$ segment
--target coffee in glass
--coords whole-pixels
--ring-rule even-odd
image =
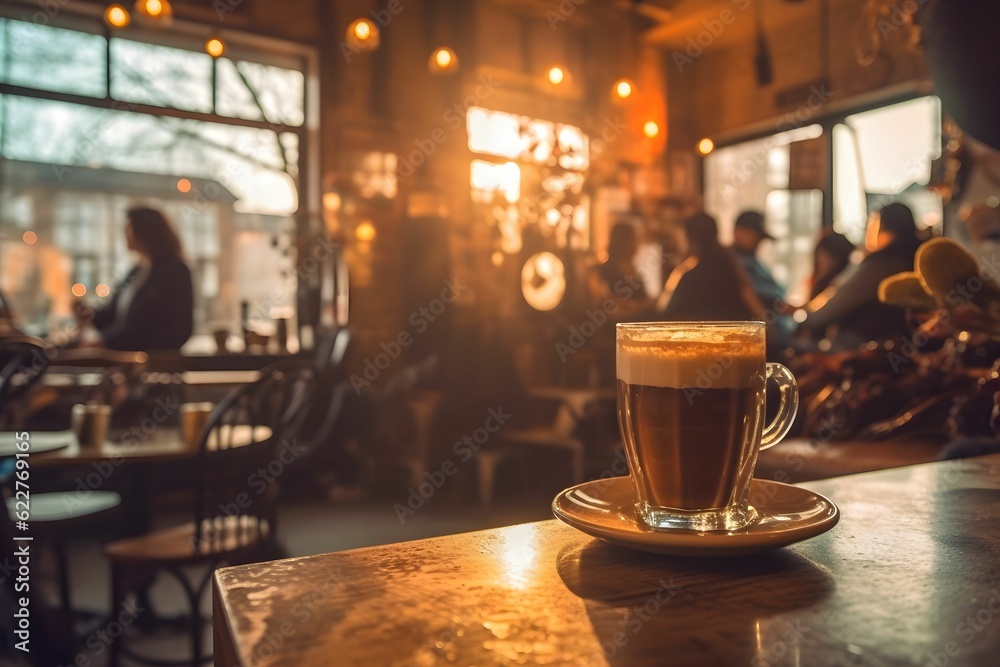
[[[636,497],[636,511],[650,527],[660,529],[737,530],[755,521],[756,512],[746,501],[758,451],[777,443],[788,432],[797,410],[798,394],[794,378],[784,366],[765,363],[765,328],[763,322],[620,323],[617,328],[618,417]],[[781,399],[776,420],[764,430],[765,378],[774,378],[779,384]]]

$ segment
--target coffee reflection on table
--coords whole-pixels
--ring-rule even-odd
[[[570,591],[582,598],[605,657],[610,665],[656,664],[659,659],[678,664],[785,664],[808,632],[793,612],[814,607],[832,593],[835,586],[831,572],[795,551],[786,550],[750,557],[728,558],[681,558],[660,556],[629,550],[596,540],[582,547],[567,547],[558,554],[557,572]]]

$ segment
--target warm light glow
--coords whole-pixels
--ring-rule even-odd
[[[617,97],[622,100],[629,98],[634,93],[634,85],[627,79],[621,79],[614,85],[614,92]]]
[[[704,138],[699,141],[697,148],[698,152],[702,155],[708,155],[713,151],[715,146],[713,140],[709,138]]]
[[[37,242],[37,235],[34,231],[28,230],[22,234],[22,239],[25,244],[32,245]]]
[[[131,18],[127,10],[121,4],[112,4],[107,7],[104,14],[105,22],[111,27],[120,29],[128,26],[130,22]]]
[[[566,291],[566,282],[565,265],[559,257],[550,252],[542,252],[534,255],[528,259],[522,268],[521,275],[521,284],[522,294],[526,302],[534,309],[543,312],[553,310],[561,303]]]
[[[429,69],[433,72],[442,73],[451,71],[457,68],[458,62],[457,56],[453,50],[447,47],[440,47],[433,52],[429,64]]]
[[[545,213],[546,222],[551,226],[555,226],[561,221],[562,215],[558,210],[554,209],[548,209]]]
[[[498,267],[502,265],[504,260],[504,254],[499,250],[495,250],[491,255],[491,261],[493,265]]]
[[[324,208],[330,211],[339,211],[342,205],[342,199],[340,194],[336,192],[328,192],[323,194],[322,200]]]
[[[646,137],[652,138],[656,137],[659,133],[659,127],[657,123],[653,121],[647,121],[644,125],[643,130]]]
[[[224,51],[224,44],[219,38],[210,38],[205,45],[205,49],[208,54],[214,58],[220,57]]]
[[[517,202],[520,198],[521,171],[516,162],[508,162],[501,165],[481,160],[473,160],[471,164],[470,177],[472,189],[485,193],[502,192],[506,201],[510,203]]]
[[[376,236],[376,230],[373,224],[369,221],[364,221],[358,225],[355,231],[355,236],[358,241],[365,242],[371,242]]]
[[[82,283],[77,283],[72,286],[71,291],[72,294],[77,297],[83,297],[86,293],[87,289]]]
[[[349,43],[355,47],[362,50],[372,50],[378,47],[380,35],[378,27],[368,19],[361,18],[354,21],[348,26],[346,38]]]
[[[169,0],[137,0],[134,6],[134,11],[142,18],[151,19],[159,22],[168,23],[172,17],[173,13],[172,7]]]
[[[95,294],[99,297],[103,298],[108,296],[110,293],[110,289],[108,285],[102,283],[95,286]]]
[[[472,152],[481,153],[542,164],[552,165],[556,157],[554,153],[558,141],[561,155],[558,156],[558,163],[563,169],[584,170],[589,166],[589,150],[587,137],[579,127],[477,107],[470,107],[467,112],[468,144]]]
[[[551,67],[548,72],[548,80],[554,85],[559,85],[564,81],[565,77],[565,73],[563,69],[559,67]]]
[[[535,524],[528,523],[504,528],[499,531],[499,543],[496,552],[496,557],[501,576],[499,583],[513,589],[524,590],[531,586],[538,577],[539,530]]]
[[[177,181],[176,186],[178,191],[182,193],[187,193],[191,191],[192,185],[190,181],[186,178],[182,178]]]

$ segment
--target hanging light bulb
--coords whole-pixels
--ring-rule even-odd
[[[173,16],[173,11],[172,6],[169,0],[137,0],[134,6],[134,11],[139,19],[149,22],[169,23]]]
[[[221,39],[217,37],[213,37],[206,41],[205,49],[208,54],[214,58],[220,57],[223,53],[225,49],[225,46]]]
[[[105,9],[104,16],[104,20],[109,27],[119,29],[127,27],[131,20],[130,14],[125,7],[119,4],[111,4]]]
[[[636,92],[635,84],[630,80],[626,78],[622,78],[615,82],[612,88],[613,97],[619,101],[623,101],[631,97]]]
[[[360,18],[352,22],[348,27],[346,35],[346,39],[349,44],[358,49],[364,51],[371,51],[378,47],[380,39],[380,34],[379,29],[373,22],[366,18]]]
[[[428,66],[431,72],[440,74],[449,73],[457,69],[458,65],[458,60],[454,51],[447,47],[440,47],[433,52],[429,60]]]

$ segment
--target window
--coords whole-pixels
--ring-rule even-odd
[[[106,40],[103,36],[48,26],[31,22],[0,19],[0,81],[45,90],[66,92],[95,97],[105,97]]]
[[[872,212],[893,201],[900,201],[910,206],[919,224],[927,228],[942,222],[942,206],[939,198],[925,187],[930,178],[931,161],[941,155],[941,115],[939,98],[931,96],[917,99],[849,116],[834,128],[834,228],[856,243],[863,242],[868,219]]]
[[[497,249],[508,255],[521,251],[521,236],[523,228],[530,224],[544,238],[552,239],[556,247],[586,250],[590,244],[589,201],[582,192],[589,161],[589,142],[585,132],[574,126],[475,107],[467,111],[468,147],[482,158],[473,160],[470,166],[471,196],[474,202],[481,204],[497,230]]]
[[[213,60],[207,53],[197,53],[174,48],[116,38],[111,41],[111,95],[116,99],[132,102],[204,112],[212,112],[212,88],[211,83]]]
[[[218,78],[217,113],[226,116],[265,121],[300,127],[304,122],[304,108],[302,102],[304,94],[304,75],[298,71],[243,61],[237,62],[221,57],[218,62]],[[258,92],[256,102],[251,92],[251,88]]]
[[[71,284],[81,282],[93,300],[98,285],[115,286],[133,263],[124,241],[125,213],[130,206],[149,205],[164,211],[180,237],[196,284],[195,331],[206,332],[219,327],[240,330],[240,301],[248,301],[255,313],[259,302],[287,307],[295,303],[293,216],[299,207],[300,127],[305,124],[305,73],[285,54],[274,60],[285,66],[224,58],[215,61],[204,52],[113,37],[108,45],[102,25],[95,23],[92,32],[37,25],[0,17],[0,82],[24,86],[26,95],[0,95],[0,287],[12,303],[20,326],[31,332],[44,332],[71,318]],[[80,99],[75,102],[48,100],[45,90],[85,97],[110,97],[118,103],[109,108]],[[226,117],[246,119],[239,125],[226,123]],[[31,244],[23,240],[24,231],[31,231]],[[110,72],[111,90],[104,90]]]
[[[822,193],[817,190],[789,190],[792,144],[816,139],[822,136],[822,126],[812,125],[716,150],[707,157],[705,163],[705,209],[718,220],[721,240],[725,244],[731,243],[734,222],[739,213],[750,208],[765,213],[767,230],[775,236],[775,241],[763,244],[759,252],[760,259],[770,267],[776,280],[786,288],[789,300],[794,303],[803,303],[808,297],[808,278],[812,271],[812,252],[822,224]]]

